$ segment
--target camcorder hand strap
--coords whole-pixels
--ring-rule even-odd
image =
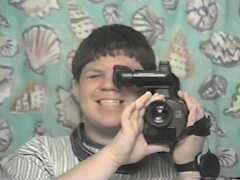
[[[209,135],[210,135],[211,121],[209,117],[205,116],[198,121],[192,126],[187,127],[185,130],[184,134],[187,135],[194,135],[198,136],[205,137]]]

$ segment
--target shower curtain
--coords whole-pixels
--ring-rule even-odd
[[[0,160],[13,152],[32,137],[45,135],[54,136],[68,135],[79,122],[81,114],[71,92],[72,85],[71,64],[72,58],[79,44],[93,29],[102,25],[117,23],[128,25],[143,33],[155,51],[157,62],[166,61],[170,63],[172,71],[179,77],[182,89],[187,91],[201,102],[212,123],[211,134],[207,139],[205,147],[218,156],[220,163],[222,177],[235,177],[240,176],[240,165],[239,161],[240,151],[240,88],[240,0],[40,0],[0,0]]]

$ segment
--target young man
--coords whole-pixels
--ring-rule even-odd
[[[80,44],[73,61],[72,68],[73,76],[75,81],[73,91],[75,96],[79,102],[80,108],[83,114],[83,119],[84,123],[74,130],[70,137],[60,137],[56,138],[46,137],[36,137],[27,143],[4,164],[4,168],[16,179],[37,179],[82,180],[104,180],[111,179],[115,180],[122,179],[140,179],[144,180],[169,179],[177,178],[182,179],[196,179],[200,178],[200,174],[197,169],[192,168],[179,172],[175,169],[175,164],[184,165],[195,160],[196,155],[203,149],[204,138],[196,135],[189,135],[176,144],[170,153],[158,153],[161,152],[169,152],[170,148],[166,145],[152,144],[148,144],[143,134],[144,121],[143,117],[147,106],[152,102],[156,100],[165,100],[164,96],[157,93],[153,94],[148,91],[143,93],[141,90],[135,87],[127,87],[118,88],[113,82],[113,67],[116,65],[123,65],[128,67],[133,70],[137,69],[152,70],[156,69],[154,53],[142,34],[129,27],[122,25],[108,25],[96,29]],[[185,100],[189,111],[187,123],[188,127],[193,125],[203,117],[204,113],[203,109],[195,99],[185,92],[179,92],[179,96]]]

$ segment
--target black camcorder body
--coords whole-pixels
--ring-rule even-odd
[[[177,93],[180,88],[180,82],[178,78],[172,73],[169,64],[166,62],[161,62],[158,70],[131,70],[129,67],[120,65],[114,66],[113,81],[118,88],[132,86],[136,86],[146,91],[157,92],[166,96],[166,100],[162,101],[155,101],[149,104],[144,115],[144,128],[143,133],[148,143],[153,144],[174,144],[182,138],[185,130],[187,121],[188,111],[187,107],[184,101],[178,97]]]

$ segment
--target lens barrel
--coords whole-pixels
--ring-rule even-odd
[[[166,101],[159,101],[159,100],[151,103],[146,109],[145,115],[144,116],[144,120],[148,122],[152,126],[160,128],[168,126],[171,123],[172,119],[172,110],[170,106],[168,105]]]

